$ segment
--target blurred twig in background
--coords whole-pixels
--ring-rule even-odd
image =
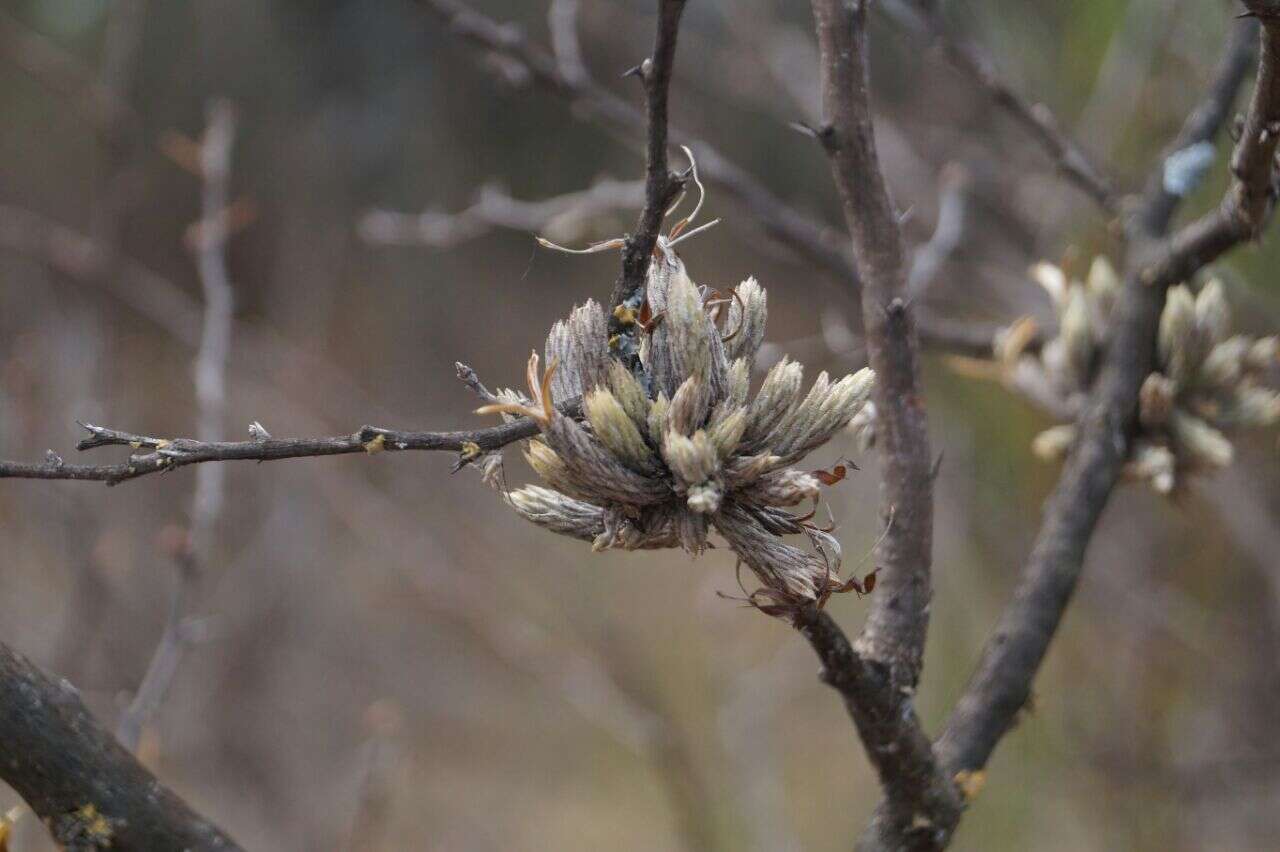
[[[235,140],[235,112],[229,101],[211,101],[199,157],[200,175],[203,181],[202,218],[192,230],[192,250],[196,259],[205,303],[201,340],[193,368],[197,410],[197,436],[200,441],[215,441],[225,428],[226,372],[230,353],[234,297],[226,266],[226,244],[230,235],[227,217],[232,152]],[[214,536],[224,500],[224,469],[216,464],[197,468],[189,529],[167,548],[176,569],[170,609],[159,644],[132,699],[117,725],[117,737],[128,750],[136,749],[142,730],[157,711],[166,694],[192,638],[188,617],[201,572],[213,554]]]

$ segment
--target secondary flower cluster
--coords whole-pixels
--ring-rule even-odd
[[[662,244],[651,265],[644,319],[622,307],[618,319],[643,324],[639,371],[635,374],[611,355],[605,312],[591,300],[552,328],[545,344],[546,371],[540,375],[537,353],[528,361],[528,395],[504,389],[499,402],[480,411],[532,417],[541,433],[527,443],[526,458],[547,486],[526,486],[508,494],[509,504],[525,518],[554,532],[591,542],[594,550],[681,547],[695,556],[703,552],[714,529],[766,587],[755,594],[773,605],[821,600],[838,588],[839,547],[833,536],[788,510],[818,496],[822,477],[790,467],[849,424],[865,405],[875,378],[868,368],[833,382],[822,372],[806,394],[802,390],[803,366],[785,358],[771,368],[756,396],[749,399],[749,383],[755,354],[763,340],[767,309],[766,291],[750,278],[728,297],[705,299],[674,252]],[[585,423],[560,413],[554,404],[581,396]],[[781,541],[784,534],[807,534],[817,554]],[[716,317],[724,312],[723,336]]]
[[[1231,333],[1232,315],[1221,281],[1210,279],[1195,296],[1185,284],[1169,289],[1159,324],[1157,371],[1146,378],[1140,397],[1140,432],[1132,446],[1127,475],[1148,482],[1160,493],[1170,493],[1186,473],[1230,465],[1235,451],[1226,433],[1280,423],[1280,394],[1266,384],[1280,364],[1280,337],[1257,338]],[[1026,349],[1035,329],[1028,319],[1014,325],[996,347],[1005,382],[1065,424],[1043,431],[1032,443],[1037,456],[1052,459],[1064,456],[1076,439],[1075,425],[1100,362],[1120,281],[1107,259],[1097,257],[1084,282],[1071,281],[1059,267],[1040,263],[1031,272],[1051,297],[1059,321],[1057,334],[1035,354]]]

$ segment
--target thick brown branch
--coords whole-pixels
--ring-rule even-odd
[[[1129,440],[1135,427],[1139,388],[1153,367],[1158,322],[1166,289],[1191,275],[1230,248],[1257,235],[1270,209],[1273,193],[1273,167],[1280,123],[1280,21],[1264,17],[1257,83],[1243,131],[1232,158],[1233,181],[1219,208],[1166,239],[1146,229],[1154,220],[1140,210],[1131,223],[1131,255],[1126,285],[1117,308],[1116,330],[1081,423],[1081,437],[1046,508],[1044,521],[1024,573],[938,746],[939,755],[951,771],[979,769],[985,765],[997,743],[1026,704],[1032,682],[1080,577],[1087,544],[1125,462]],[[1251,11],[1264,11],[1262,2],[1246,2]]]
[[[828,675],[836,680],[854,676],[831,670],[830,662],[844,661],[875,669],[881,681],[879,701],[903,720],[914,717],[911,701],[919,676],[928,625],[932,538],[932,460],[919,375],[919,347],[913,309],[905,297],[904,255],[898,222],[879,165],[871,119],[867,73],[866,3],[838,0],[812,0],[821,53],[824,124],[817,132],[830,158],[834,181],[841,197],[862,287],[863,318],[869,361],[877,375],[875,394],[882,439],[882,509],[888,526],[877,555],[884,570],[855,653],[841,654],[828,663]],[[960,795],[927,749],[910,749],[910,742],[925,739],[917,723],[906,741],[887,744],[864,740],[886,792],[888,807],[877,814],[872,844],[893,849],[922,843],[927,849],[945,843],[960,816]],[[902,749],[916,752],[919,763],[906,773],[899,761]]]
[[[0,777],[13,788],[42,820],[62,847],[78,849],[148,850],[171,849],[204,850],[238,850],[239,846],[165,787],[112,738],[84,707],[75,688],[65,680],[55,682],[7,646],[0,645]]]

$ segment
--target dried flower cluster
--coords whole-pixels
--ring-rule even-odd
[[[818,496],[826,472],[810,473],[790,467],[845,427],[864,408],[875,378],[868,368],[833,383],[822,372],[807,393],[802,391],[803,366],[784,358],[769,371],[754,399],[749,399],[749,380],[756,351],[762,343],[766,318],[766,291],[751,278],[727,298],[705,297],[664,239],[651,264],[644,315],[620,306],[619,320],[641,324],[640,370],[635,375],[613,356],[603,308],[590,300],[552,328],[545,344],[546,372],[540,375],[536,352],[528,364],[528,396],[507,389],[498,394],[500,402],[480,410],[534,418],[541,434],[528,442],[526,458],[548,487],[528,486],[509,493],[507,500],[520,515],[554,532],[592,542],[593,550],[682,547],[696,556],[708,548],[708,532],[715,529],[764,585],[751,599],[772,606],[821,601],[838,588],[839,546],[830,534],[788,510]],[[582,396],[585,423],[561,414],[552,403]],[[817,554],[781,541],[784,534],[807,534]]]
[[[1280,337],[1255,338],[1231,333],[1232,317],[1221,282],[1211,278],[1195,296],[1185,284],[1169,289],[1159,326],[1157,371],[1146,378],[1140,397],[1140,432],[1133,445],[1126,474],[1149,483],[1160,493],[1170,493],[1185,473],[1230,465],[1234,452],[1226,433],[1280,423],[1280,394],[1266,384],[1275,374],[1280,353]],[[997,352],[1005,382],[1064,423],[1040,433],[1032,445],[1037,455],[1051,459],[1063,457],[1075,441],[1075,426],[1106,341],[1120,280],[1109,262],[1096,257],[1084,282],[1070,280],[1061,268],[1042,262],[1031,273],[1050,295],[1059,320],[1057,335],[1034,354],[1026,350],[1035,328],[1030,319],[1018,322],[998,341]]]

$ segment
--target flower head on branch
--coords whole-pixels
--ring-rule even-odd
[[[774,606],[820,601],[839,588],[840,548],[834,537],[790,509],[818,496],[824,478],[791,466],[846,427],[865,406],[875,377],[868,368],[833,382],[824,371],[805,393],[802,365],[784,358],[771,369],[753,399],[748,388],[755,354],[764,339],[767,293],[753,278],[743,282],[728,297],[697,287],[666,238],[654,252],[643,309],[624,320],[642,325],[639,377],[613,356],[604,309],[592,300],[552,327],[545,344],[545,371],[536,353],[528,360],[528,394],[505,390],[480,412],[529,416],[541,432],[527,444],[526,458],[547,486],[528,486],[510,493],[506,499],[520,515],[552,531],[591,542],[594,550],[681,547],[695,556],[707,550],[709,531],[716,530],[765,586],[750,598]],[[582,395],[585,423],[563,415],[553,403]],[[785,534],[806,534],[817,554],[781,541]]]
[[[1126,473],[1151,484],[1159,493],[1170,493],[1185,474],[1230,465],[1235,452],[1227,434],[1244,429],[1272,426],[1280,421],[1280,394],[1267,383],[1276,376],[1280,338],[1232,334],[1232,312],[1220,281],[1211,277],[1195,295],[1186,284],[1170,288],[1160,318],[1156,370],[1147,377],[1141,389],[1139,431],[1132,445]],[[997,347],[1004,382],[1064,423],[1043,431],[1032,444],[1037,456],[1053,459],[1064,456],[1076,440],[1075,419],[1081,414],[1109,333],[1119,278],[1105,257],[1097,257],[1084,282],[1071,280],[1057,265],[1038,264],[1031,273],[1049,294],[1058,317],[1058,333],[1034,355],[1024,349],[1031,325],[1028,319],[1014,325]]]

